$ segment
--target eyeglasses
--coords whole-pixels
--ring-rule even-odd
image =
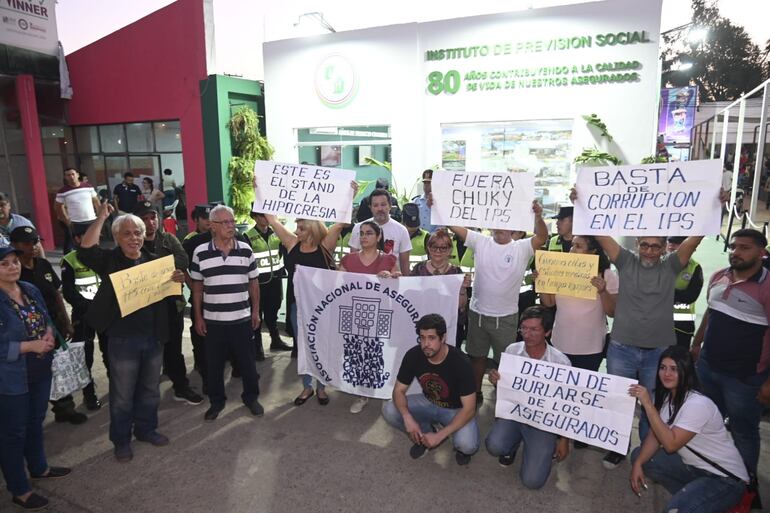
[[[211,221],[211,222],[216,224],[231,225],[235,225],[235,221],[233,220],[225,220],[221,221]]]
[[[648,250],[659,251],[663,249],[663,246],[659,244],[651,244],[644,242],[640,243],[639,244],[639,249],[644,250]]]
[[[432,251],[443,252],[448,251],[452,248],[449,246],[432,246],[428,249],[434,250]]]
[[[542,330],[542,328],[534,328],[522,327],[517,330],[519,334],[529,333],[533,333],[538,332]]]

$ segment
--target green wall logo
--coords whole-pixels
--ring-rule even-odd
[[[324,58],[317,67],[315,74],[315,85],[316,93],[324,104],[331,108],[343,108],[352,101],[358,91],[358,78],[351,62],[340,54],[334,54]]]

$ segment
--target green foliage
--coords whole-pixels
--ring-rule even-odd
[[[735,100],[761,83],[768,75],[761,49],[751,39],[743,27],[734,25],[730,20],[721,16],[715,4],[707,0],[692,0],[693,14],[693,27],[708,29],[706,41],[696,42],[687,42],[688,30],[680,30],[664,36],[662,86],[672,85],[678,87],[689,85],[692,81],[699,86],[700,101],[712,101]],[[676,63],[692,63],[692,67],[685,70],[672,69]]]
[[[664,163],[668,162],[667,158],[664,156],[657,156],[651,155],[646,157],[641,160],[641,164]]]
[[[231,134],[233,145],[233,155],[228,167],[230,182],[230,206],[234,209],[236,223],[249,223],[251,207],[254,198],[254,165],[257,160],[270,160],[274,154],[274,150],[265,137],[260,134],[259,127],[259,118],[256,112],[248,107],[244,107],[233,114],[227,126]]]
[[[578,164],[603,165],[611,163],[619,166],[622,162],[619,158],[609,153],[602,151],[595,147],[590,148],[584,148],[580,155],[575,157],[574,162]]]
[[[607,138],[611,142],[613,141],[613,137],[609,133],[606,124],[595,114],[593,113],[587,116],[585,115],[582,116],[589,126],[594,126],[600,131],[600,135]]]

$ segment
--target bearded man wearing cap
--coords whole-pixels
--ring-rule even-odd
[[[174,393],[174,400],[196,405],[203,402],[203,397],[190,387],[182,349],[182,342],[184,326],[184,311],[185,301],[182,294],[166,298],[168,308],[169,336],[168,342],[163,346],[163,366],[164,372],[172,382]],[[145,232],[143,248],[160,258],[170,255],[174,258],[175,269],[187,269],[189,262],[188,256],[178,239],[170,234],[159,230],[158,212],[150,201],[141,201],[134,209],[133,214],[143,220],[145,227]]]

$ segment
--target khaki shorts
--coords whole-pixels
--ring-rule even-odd
[[[493,359],[499,363],[501,353],[512,343],[516,341],[518,324],[518,313],[501,317],[484,316],[474,311],[469,311],[466,351],[473,358],[483,358],[488,356],[491,347],[493,354]]]

